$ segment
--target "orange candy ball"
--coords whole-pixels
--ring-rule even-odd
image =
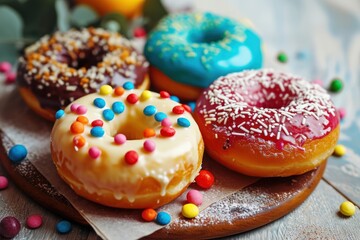
[[[80,122],[84,124],[87,124],[89,121],[87,117],[83,116],[78,116],[80,117],[77,117],[76,121]]]
[[[73,142],[74,146],[75,146],[79,148],[83,147],[85,145],[86,141],[84,137],[80,135],[78,135],[73,138]]]
[[[156,135],[156,133],[154,129],[150,128],[146,128],[143,133],[143,136],[146,138],[152,137]]]
[[[148,222],[155,220],[156,216],[157,216],[157,212],[153,209],[150,208],[148,209],[143,210],[142,215],[143,220],[147,221]]]
[[[80,122],[77,121],[73,123],[70,128],[71,132],[75,134],[83,133],[84,131],[84,124]]]

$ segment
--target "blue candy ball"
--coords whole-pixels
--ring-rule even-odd
[[[105,109],[103,112],[103,117],[106,121],[110,121],[113,120],[113,119],[115,115],[113,111],[114,110],[109,109]]]
[[[97,137],[101,137],[103,136],[105,132],[103,128],[99,126],[96,126],[92,128],[90,132],[92,136]]]
[[[56,229],[58,233],[64,234],[69,233],[72,229],[72,225],[69,221],[65,220],[61,220],[63,221],[59,221],[56,225]]]
[[[184,127],[188,127],[190,126],[190,122],[187,118],[181,117],[177,119],[177,124],[180,126]]]
[[[193,112],[196,106],[196,102],[189,102],[187,105],[190,107]]]
[[[157,112],[154,117],[156,121],[160,122],[168,116],[163,112]]]
[[[149,105],[145,107],[143,111],[143,113],[147,116],[151,116],[156,113],[157,110],[155,106],[151,105]]]
[[[64,110],[61,109],[59,110],[55,113],[55,118],[58,119],[64,116],[65,113]]]
[[[19,162],[26,158],[27,154],[28,153],[26,147],[22,145],[14,145],[9,151],[8,156],[11,161],[15,162]]]
[[[171,97],[170,95],[170,99],[174,101],[179,103],[180,101],[180,99],[176,96],[172,95]]]
[[[166,212],[161,211],[159,212],[158,213],[156,218],[156,222],[161,225],[166,225],[170,223],[171,222],[171,218],[170,214]]]
[[[105,100],[102,98],[95,98],[93,102],[95,106],[99,108],[103,108],[106,104]]]
[[[121,102],[117,102],[119,101],[115,102],[112,105],[112,109],[115,114],[119,114],[123,112],[125,109],[125,105]]]
[[[134,89],[134,84],[131,82],[126,82],[123,84],[123,88],[127,90],[129,90]]]

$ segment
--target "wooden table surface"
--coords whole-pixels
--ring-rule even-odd
[[[360,95],[360,2],[356,0],[291,1],[281,0],[224,1],[207,0],[205,4],[199,0],[195,2],[198,9],[203,10],[209,10],[236,18],[242,17],[250,19],[255,28],[263,38],[266,55],[265,66],[292,72],[304,76],[310,80],[321,79],[327,87],[333,77],[339,77],[344,81],[345,87],[341,93],[332,95],[336,107],[345,107],[347,111],[346,117],[341,123],[341,134],[339,142],[347,147],[347,154],[340,158],[332,157],[328,160],[328,164],[323,178],[313,194],[297,209],[279,220],[252,231],[234,236],[230,236],[225,239],[359,239],[360,233],[360,213],[358,208],[360,204],[360,160],[359,135],[360,123],[359,119]],[[64,235],[59,235],[55,230],[55,224],[62,218],[43,208],[26,196],[10,181],[9,187],[5,190],[0,191],[0,218],[10,215],[15,216],[23,222],[29,214],[39,214],[43,215],[44,225],[39,229],[31,231],[23,226],[16,239],[99,239],[91,228],[74,224],[71,233]],[[349,200],[357,204],[357,213],[349,218],[342,217],[338,210],[340,204],[345,200]],[[285,64],[276,63],[276,53],[283,51],[289,56],[289,62]],[[15,86],[3,85],[0,89],[0,94],[10,90]],[[0,176],[5,174],[0,165]]]

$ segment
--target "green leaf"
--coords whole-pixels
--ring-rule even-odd
[[[109,13],[102,17],[100,24],[101,27],[110,31],[114,31],[119,32],[124,35],[127,36],[128,36],[128,30],[129,28],[127,19],[122,15],[118,13]]]
[[[65,0],[56,0],[55,4],[55,8],[57,13],[57,28],[61,31],[66,31],[70,29],[70,10],[69,3]]]
[[[148,32],[152,30],[162,18],[168,14],[167,10],[164,7],[161,2],[161,0],[147,0],[144,2],[143,9],[143,15],[145,22],[145,26],[144,26],[147,31]]]
[[[90,7],[86,5],[77,5],[73,10],[71,13],[70,20],[71,18],[71,24],[72,24],[76,27],[82,28],[80,27],[86,27],[94,23],[98,20],[98,14]]]

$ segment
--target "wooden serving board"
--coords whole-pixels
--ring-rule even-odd
[[[283,178],[267,178],[261,179],[255,183],[211,205],[200,213],[198,217],[190,220],[179,218],[166,227],[147,237],[151,239],[172,238],[213,238],[231,235],[251,230],[264,225],[282,217],[296,208],[308,197],[318,184],[325,170],[326,162],[318,168],[302,175]],[[87,223],[75,209],[46,179],[32,164],[29,159],[31,156],[17,164],[12,163],[8,158],[7,154],[10,147],[14,145],[13,141],[0,130],[0,161],[6,171],[12,180],[17,186],[34,200],[51,211],[78,223],[86,225]]]

